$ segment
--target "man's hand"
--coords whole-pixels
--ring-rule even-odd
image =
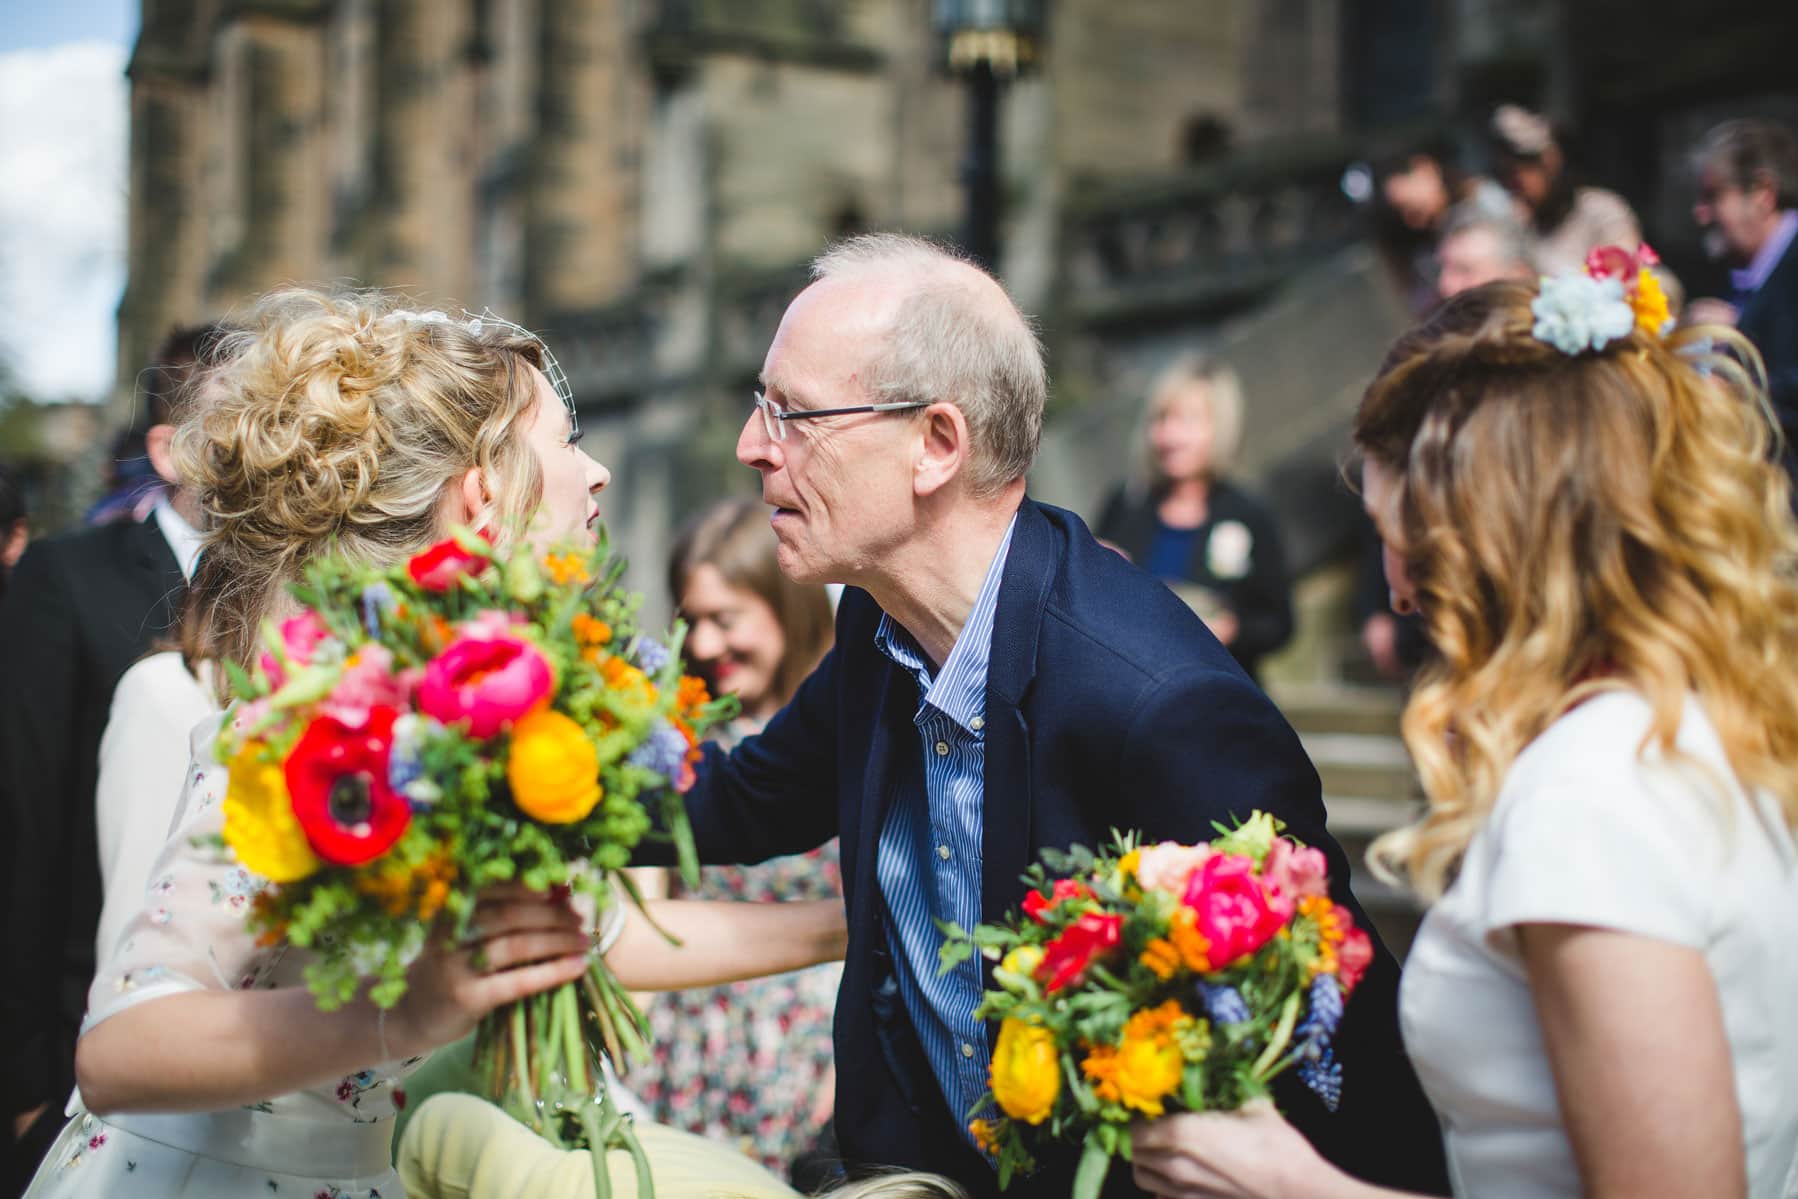
[[[1719,325],[1735,328],[1739,318],[1739,312],[1732,304],[1717,298],[1703,297],[1690,301],[1681,312],[1680,321],[1681,326],[1706,325]]]
[[[47,1103],[15,1115],[12,1120],[12,1134],[15,1141],[23,1140],[26,1135],[47,1110]]]

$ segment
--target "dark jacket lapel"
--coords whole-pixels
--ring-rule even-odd
[[[1032,824],[1031,733],[1022,706],[1036,672],[1037,644],[1049,590],[1059,565],[1050,524],[1033,501],[1026,499],[1020,508],[997,598],[988,668],[985,717],[982,918],[993,921],[1018,901],[1019,877],[1028,864],[1030,846],[1034,843]]]

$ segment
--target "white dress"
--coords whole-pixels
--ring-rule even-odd
[[[405,1099],[401,1081],[423,1058],[376,1064],[318,1086],[229,1111],[167,1115],[117,1115],[103,1119],[78,1109],[37,1171],[26,1199],[208,1197],[282,1196],[303,1199],[396,1199],[404,1194],[390,1160],[393,1116]],[[222,831],[226,769],[207,752],[190,764],[175,831],[154,863],[142,904],[92,985],[83,1032],[133,1006],[177,993],[302,986],[307,951],[284,945],[260,948],[244,922],[250,900],[266,884],[234,863],[228,852],[194,843]],[[209,743],[209,730],[200,730],[195,744]]]
[[[1399,1002],[1406,1046],[1442,1122],[1454,1194],[1478,1196],[1575,1196],[1582,1190],[1514,933],[1520,923],[1564,923],[1616,930],[1700,949],[1716,982],[1734,1069],[1750,1195],[1755,1199],[1798,1197],[1798,949],[1791,915],[1798,910],[1798,849],[1768,796],[1746,794],[1731,775],[1713,727],[1695,699],[1687,702],[1676,744],[1696,762],[1638,754],[1651,711],[1638,694],[1606,692],[1564,715],[1520,754],[1506,778],[1492,816],[1470,844],[1457,879],[1426,917],[1406,963]]]
[[[153,864],[171,832],[190,759],[190,734],[218,711],[203,685],[187,669],[179,652],[162,652],[144,657],[125,672],[116,688],[100,745],[96,789],[96,815],[103,902],[96,938],[96,964],[106,963],[127,923],[138,912]]]

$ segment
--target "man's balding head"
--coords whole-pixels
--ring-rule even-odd
[[[845,319],[869,322],[873,348],[862,383],[872,402],[951,402],[964,414],[973,448],[969,479],[976,493],[993,494],[1025,475],[1039,447],[1048,380],[1042,348],[1031,325],[996,280],[981,269],[930,241],[900,234],[881,233],[856,236],[833,246],[813,262],[814,287],[856,302],[844,306]]]

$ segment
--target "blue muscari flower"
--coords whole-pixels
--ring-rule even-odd
[[[1334,1036],[1344,1011],[1344,1003],[1339,983],[1334,975],[1320,974],[1313,980],[1310,989],[1308,1014],[1300,1030],[1309,1029],[1314,1039],[1327,1039]]]
[[[433,781],[424,777],[422,758],[423,743],[435,722],[408,712],[394,722],[389,756],[388,779],[390,788],[406,797],[415,811],[428,807],[440,797],[440,790]]]
[[[627,760],[632,765],[644,768],[658,774],[671,781],[678,777],[688,749],[685,737],[667,721],[658,721],[647,739],[630,754]]]
[[[670,659],[670,653],[664,646],[647,636],[637,639],[636,654],[639,666],[648,675],[653,676],[659,674]]]
[[[1339,1106],[1343,1078],[1340,1064],[1326,1045],[1318,1057],[1304,1061],[1299,1066],[1297,1072],[1300,1081],[1315,1093],[1329,1111],[1335,1112]]]
[[[1213,1023],[1222,1025],[1243,1023],[1251,1020],[1251,1014],[1241,995],[1233,986],[1198,982],[1195,987]]]
[[[379,640],[381,616],[392,609],[397,600],[390,588],[385,582],[377,581],[365,586],[360,597],[360,605],[362,621],[370,639]]]

